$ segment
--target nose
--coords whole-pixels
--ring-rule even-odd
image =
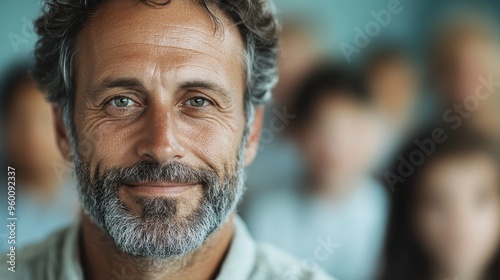
[[[146,117],[144,127],[141,131],[142,135],[141,140],[138,146],[137,152],[140,158],[144,160],[154,160],[161,164],[165,164],[172,160],[184,158],[185,154],[185,149],[178,140],[179,133],[177,128],[177,124],[175,118],[175,113],[173,110],[164,108],[167,106],[159,106],[160,108],[151,108]]]

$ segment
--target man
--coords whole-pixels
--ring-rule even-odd
[[[276,80],[276,23],[265,2],[256,0],[226,1],[149,1],[145,0],[73,1],[51,0],[35,26],[41,37],[36,46],[37,67],[34,74],[46,92],[49,100],[55,103],[57,142],[63,154],[74,162],[79,192],[85,213],[80,222],[27,252],[18,252],[17,269],[27,279],[278,279],[299,265],[284,255],[272,249],[255,245],[235,212],[235,207],[243,192],[243,167],[250,164],[256,153],[263,112],[261,107]],[[301,267],[296,273],[301,279],[330,279],[321,272]]]

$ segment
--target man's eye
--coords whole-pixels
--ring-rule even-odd
[[[115,107],[126,107],[134,104],[134,103],[130,98],[124,97],[115,97],[117,98],[113,98],[110,102],[111,105]]]
[[[211,102],[206,99],[201,97],[192,97],[194,98],[189,99],[187,103],[187,105],[194,107],[202,107],[207,105]]]

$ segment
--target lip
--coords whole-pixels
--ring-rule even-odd
[[[179,183],[157,182],[152,183],[148,183],[128,184],[124,184],[124,186],[127,190],[132,192],[138,194],[153,196],[167,196],[178,195],[183,193],[200,185],[201,184],[185,184]]]

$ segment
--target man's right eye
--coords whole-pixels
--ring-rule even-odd
[[[130,99],[131,98],[120,96],[121,97],[112,98],[114,99],[110,100],[110,105],[116,107],[125,107],[136,104],[135,103],[135,102]]]

